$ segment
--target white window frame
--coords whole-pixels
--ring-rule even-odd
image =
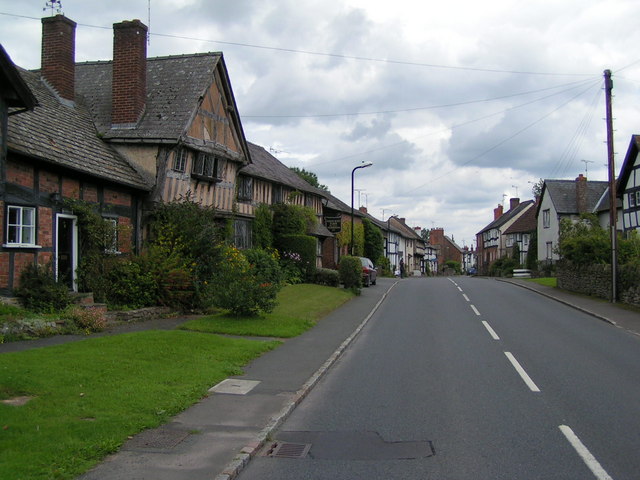
[[[543,228],[550,228],[550,209],[546,209],[544,210],[543,211]]]
[[[635,192],[635,206],[640,206],[640,190]]]
[[[104,222],[112,224],[112,229],[113,235],[111,245],[109,246],[106,245],[108,239],[105,239],[105,253],[110,254],[116,255],[121,254],[118,247],[119,246],[118,227],[118,217],[103,217]]]
[[[36,244],[37,226],[37,208],[31,207],[12,205],[8,205],[6,213],[6,242],[2,247],[17,248],[41,248]],[[16,223],[11,223],[11,211],[18,211]],[[30,241],[23,241],[25,231],[30,232],[31,236]],[[30,223],[25,223],[25,215],[26,211],[31,213]],[[16,233],[15,237],[17,241],[11,241],[12,236],[11,234],[12,230]]]
[[[179,150],[175,152],[173,170],[183,173],[186,171],[187,160],[188,156],[188,149],[184,148],[180,148]]]

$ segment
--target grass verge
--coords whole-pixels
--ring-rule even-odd
[[[526,279],[526,281],[528,281],[551,287],[557,287],[557,278],[555,277],[542,277],[540,278],[536,278]]]
[[[256,317],[236,317],[225,313],[221,313],[192,320],[181,325],[181,329],[196,331],[237,335],[289,338],[299,335],[310,328],[321,318],[353,297],[353,293],[349,290],[310,284],[299,284],[284,287],[278,294],[278,305],[272,313]]]
[[[0,471],[5,479],[65,479],[74,477],[90,468],[105,456],[117,450],[128,437],[148,428],[156,427],[202,398],[210,387],[229,376],[241,374],[241,367],[264,352],[275,347],[279,342],[261,342],[181,331],[149,331],[91,339],[57,346],[0,355],[0,400],[21,396],[34,397],[23,406],[13,406],[0,403]]]

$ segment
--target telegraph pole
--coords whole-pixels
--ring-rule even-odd
[[[614,155],[612,115],[612,92],[613,86],[611,78],[611,70],[604,70],[605,92],[606,116],[607,144],[608,156],[608,172],[609,190],[610,212],[611,250],[611,265],[612,285],[611,302],[616,304],[617,298],[617,229],[616,225],[617,221],[616,185],[614,159]]]

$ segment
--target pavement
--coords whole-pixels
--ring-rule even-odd
[[[280,347],[265,354],[245,367],[243,375],[230,378],[211,388],[209,395],[159,428],[144,431],[128,440],[118,452],[108,457],[93,469],[77,478],[81,480],[201,480],[230,480],[236,477],[254,456],[263,451],[271,436],[361,331],[392,288],[400,281],[414,281],[418,279],[388,279],[380,278],[377,285],[362,290],[362,294],[322,319],[314,328],[297,337],[285,341]],[[640,313],[618,305],[517,279],[500,279],[563,303],[640,336]],[[0,345],[0,353],[34,348],[82,339],[87,337],[61,336],[27,342],[17,342]],[[175,328],[183,319],[164,319],[135,325],[122,326],[106,334],[115,334],[138,329],[161,328]]]

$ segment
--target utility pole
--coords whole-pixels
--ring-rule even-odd
[[[613,86],[611,78],[611,70],[604,70],[605,92],[606,116],[607,144],[608,156],[608,172],[609,190],[610,212],[611,250],[611,265],[612,285],[611,302],[616,304],[617,298],[617,232],[616,187],[614,157],[612,107],[612,92]]]

